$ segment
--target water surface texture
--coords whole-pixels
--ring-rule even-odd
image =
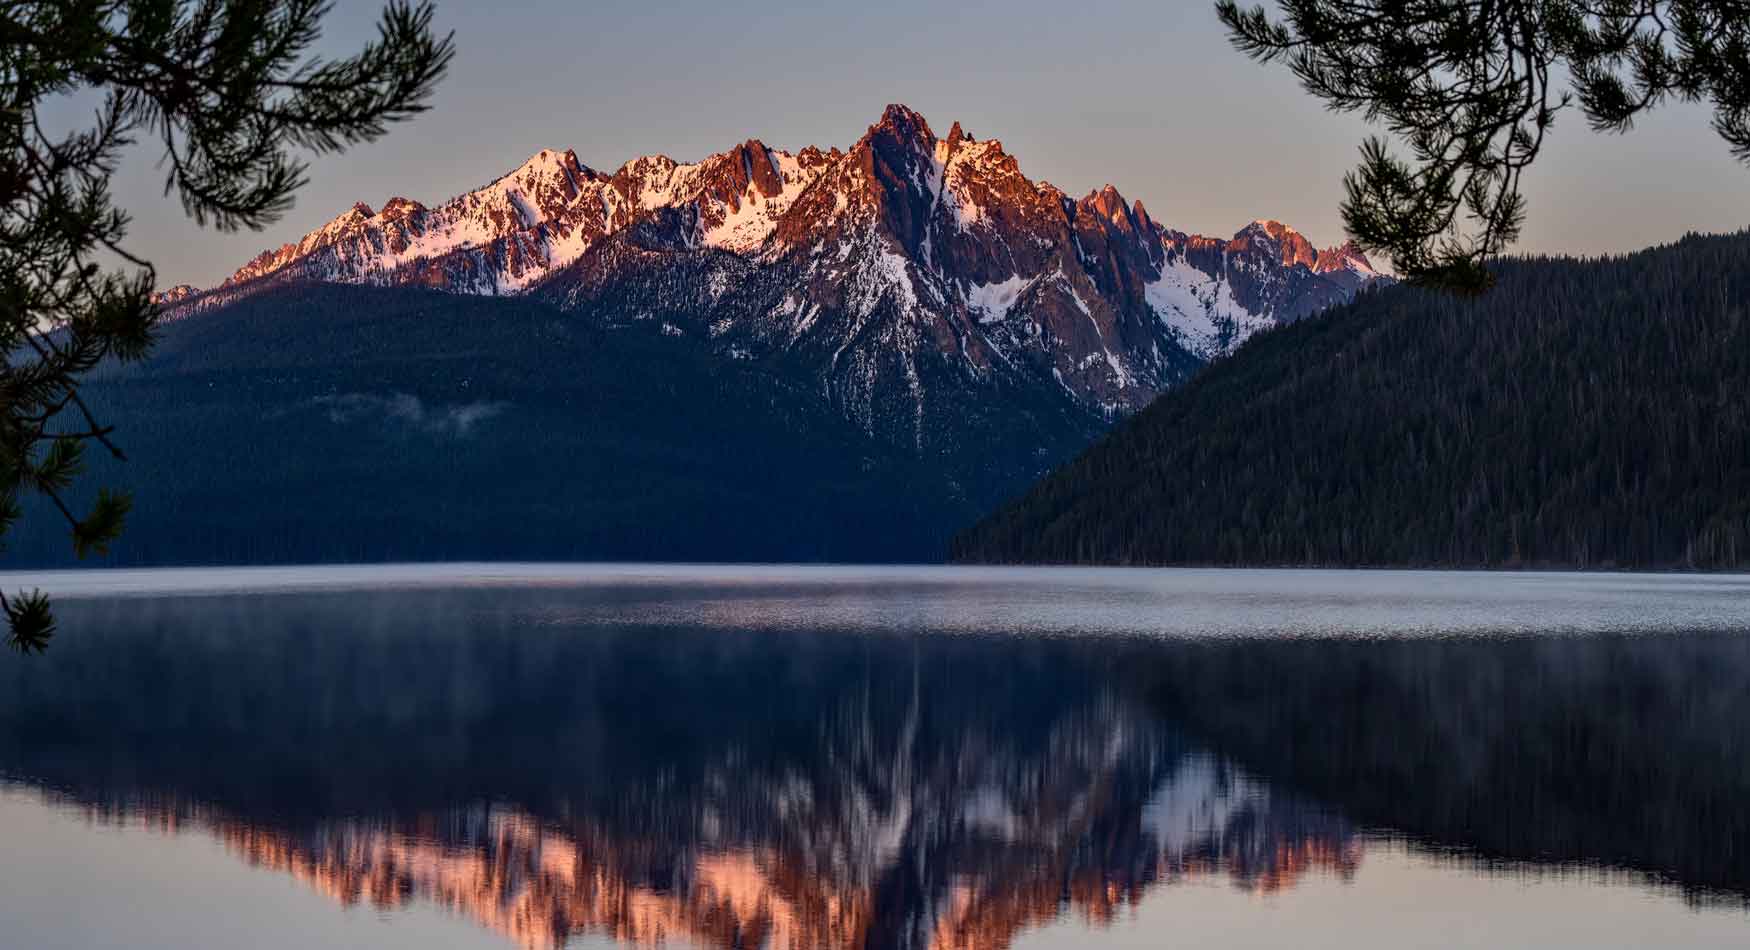
[[[673,946],[785,948],[1195,946],[1717,947],[1750,945],[1750,582],[1741,577],[1373,572],[466,566],[0,575],[5,588],[39,586],[57,594],[63,632],[45,657],[0,660],[0,945],[37,948]]]

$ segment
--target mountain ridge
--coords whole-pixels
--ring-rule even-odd
[[[175,287],[161,297],[172,319],[230,303],[286,282],[309,281],[419,287],[477,295],[528,295],[610,324],[653,319],[711,342],[728,358],[784,362],[812,377],[825,396],[868,432],[927,451],[957,402],[1000,379],[1062,391],[1091,414],[1109,419],[1134,411],[1260,329],[1301,319],[1382,278],[1354,246],[1320,249],[1288,226],[1265,218],[1224,239],[1173,231],[1110,184],[1077,200],[1049,183],[1028,179],[998,139],[977,139],[957,123],[941,138],[916,111],[894,104],[849,148],[777,150],[754,138],[690,164],[656,154],[633,159],[609,174],[584,165],[573,150],[544,149],[493,182],[432,207],[397,195],[377,209],[359,203],[299,240],[261,253],[211,290]]]
[[[1740,302],[1750,290],[1750,231],[1729,235],[1697,236],[1621,257],[1508,259],[1496,264],[1497,287],[1478,299],[1461,299],[1399,286],[1368,293],[1317,318],[1264,335],[1115,428],[1108,436],[955,539],[952,556],[964,562],[1740,570],[1750,562],[1750,422],[1736,394],[1750,384],[1750,323]]]

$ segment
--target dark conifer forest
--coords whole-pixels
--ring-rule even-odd
[[[99,369],[85,395],[128,455],[126,463],[95,456],[79,491],[119,488],[135,496],[127,530],[106,556],[76,561],[62,520],[39,504],[17,524],[0,559],[6,567],[320,563],[445,560],[939,561],[952,533],[1087,443],[1093,427],[1070,414],[1010,404],[1004,422],[1012,431],[968,443],[965,458],[920,457],[912,447],[883,444],[844,419],[809,382],[759,362],[729,359],[692,340],[664,335],[653,321],[611,327],[529,301],[337,285],[303,285],[170,323],[147,362]],[[1036,454],[1042,437],[1054,455]]]
[[[1401,286],[1364,294],[1352,304],[1260,336],[1123,424],[1089,450],[954,540],[952,557],[964,561],[1055,563],[1723,569],[1750,566],[1750,233],[1691,238],[1627,256],[1597,260],[1515,259],[1496,264],[1497,287],[1476,299],[1442,296]]]

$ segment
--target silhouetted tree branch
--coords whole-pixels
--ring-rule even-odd
[[[378,138],[393,123],[420,113],[454,53],[452,38],[434,35],[430,4],[391,3],[382,14],[376,37],[350,58],[330,60],[312,56],[329,0],[41,0],[0,4],[0,351],[0,540],[20,515],[21,494],[38,493],[66,520],[76,553],[101,552],[121,533],[130,504],[125,494],[99,490],[89,510],[75,511],[65,496],[83,470],[84,446],[93,442],[119,459],[122,451],[79,394],[80,378],[106,359],[140,360],[151,348],[157,316],[153,267],[124,247],[129,217],[112,202],[108,183],[127,148],[144,137],[162,147],[166,194],[174,192],[195,221],[224,230],[259,229],[285,212],[306,173],[294,150],[325,154]],[[35,592],[0,598],[15,649],[43,650],[55,629],[47,598]],[[102,97],[89,127],[59,135],[46,131],[38,115],[44,103],[89,91]],[[109,270],[99,259],[108,256],[132,269]]]
[[[1236,47],[1261,62],[1284,62],[1309,92],[1335,111],[1356,112],[1385,127],[1409,150],[1409,160],[1393,155],[1383,137],[1364,142],[1361,165],[1346,177],[1342,211],[1349,235],[1365,248],[1388,253],[1399,276],[1410,283],[1467,293],[1481,292],[1492,284],[1485,262],[1517,240],[1526,212],[1520,189],[1523,173],[1536,159],[1559,112],[1576,103],[1595,130],[1626,132],[1641,113],[1671,99],[1712,102],[1715,128],[1740,160],[1750,161],[1750,4],[1720,0],[1282,0],[1280,18],[1224,0],[1216,8]]]

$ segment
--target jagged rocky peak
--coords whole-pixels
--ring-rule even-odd
[[[952,125],[948,136],[945,141],[946,147],[950,153],[963,143],[974,142],[973,137],[965,133],[959,121],[955,121]]]
[[[926,191],[941,184],[941,174],[951,165],[972,161],[989,166],[1006,165],[1011,172],[1018,171],[1018,166],[1004,153],[1001,142],[995,139],[980,140],[966,131],[958,121],[953,123],[946,137],[938,137],[924,117],[907,106],[888,105],[879,121],[870,126],[865,136],[852,149],[852,154],[872,153],[885,159],[895,166],[913,167],[921,165],[930,170],[931,178],[913,180],[913,184]]]
[[[1142,201],[1138,198],[1133,205],[1132,213],[1139,224],[1147,231],[1152,232],[1156,230],[1156,225],[1148,213]]]
[[[425,206],[419,202],[408,198],[397,196],[388,200],[378,214],[386,220],[399,220],[423,213],[427,210]]]
[[[593,176],[593,172],[579,160],[573,149],[557,150],[543,148],[534,154],[514,170],[497,182],[512,182],[526,186],[533,186],[548,182],[575,181]]]
[[[914,189],[922,191],[926,183],[917,176],[922,167],[935,161],[937,140],[925,119],[905,106],[889,105],[878,122],[869,127],[863,138],[852,147],[849,154],[856,169],[862,172],[860,183],[866,188]]]
[[[696,189],[701,196],[708,196],[725,204],[730,212],[738,212],[744,201],[781,197],[785,190],[784,166],[789,156],[771,149],[757,139],[750,139],[725,152],[708,157],[696,166]]]
[[[749,139],[734,150],[735,157],[739,159],[748,182],[760,196],[768,198],[780,196],[784,191],[783,170],[774,151],[757,139]]]
[[[842,151],[836,146],[824,151],[816,146],[811,145],[801,149],[795,156],[800,169],[813,172],[825,166],[836,163],[842,159],[843,155]]]
[[[1318,252],[1309,241],[1296,230],[1278,221],[1267,219],[1258,219],[1236,234],[1233,242],[1235,250],[1255,249],[1275,257],[1282,266],[1303,265],[1311,269],[1317,261]]]
[[[935,137],[927,121],[921,114],[902,104],[888,104],[881,117],[869,130],[869,135],[873,137],[883,132],[889,132],[899,139],[934,143]]]
[[[1317,273],[1328,273],[1336,271],[1349,270],[1372,275],[1378,274],[1359,245],[1351,239],[1340,246],[1319,251],[1314,268]]]
[[[199,293],[199,290],[191,285],[185,283],[175,285],[151,295],[151,301],[155,304],[161,306],[170,306],[181,302]]]
[[[1124,198],[1115,186],[1109,183],[1083,199],[1082,205],[1124,232],[1139,232],[1143,229],[1138,216],[1133,215]]]
[[[455,201],[460,213],[487,216],[486,224],[492,233],[500,234],[519,228],[529,228],[563,216],[567,208],[576,200],[585,184],[596,177],[593,171],[582,164],[571,150],[559,151],[544,148],[513,171],[478,191],[463,196]]]

